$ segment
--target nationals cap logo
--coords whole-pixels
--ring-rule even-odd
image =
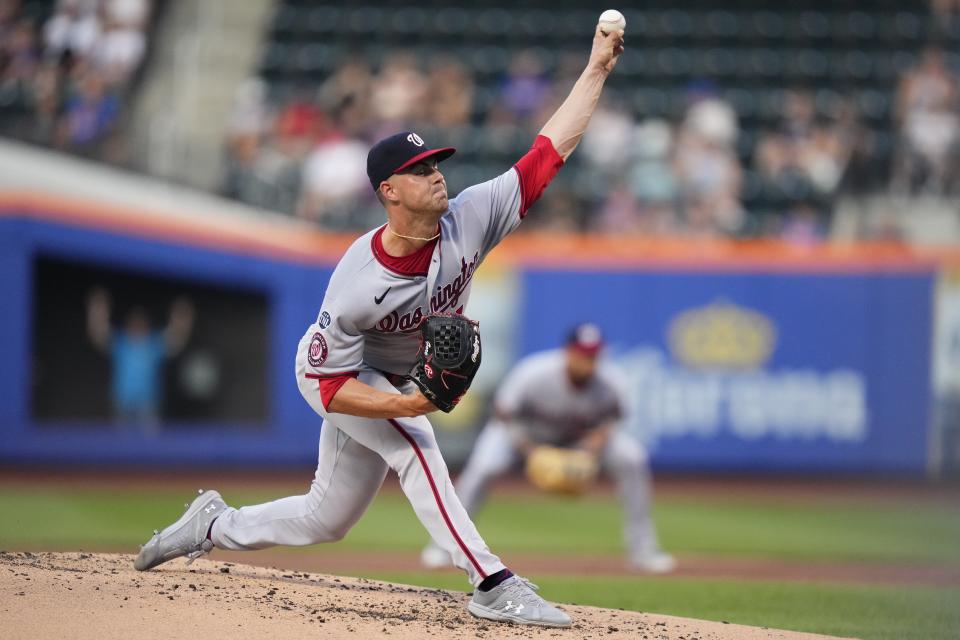
[[[424,144],[424,140],[420,136],[415,133],[411,133],[407,136],[407,140],[417,146],[421,148]]]
[[[315,367],[320,367],[325,361],[328,355],[328,346],[323,336],[317,331],[312,337],[308,353],[308,362]]]

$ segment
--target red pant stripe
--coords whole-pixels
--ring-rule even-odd
[[[480,576],[484,579],[488,577],[461,538],[454,527],[447,513],[442,501],[437,487],[421,450],[413,438],[397,421],[390,419],[389,422],[410,444],[413,448],[425,472],[441,514],[448,528],[461,549],[476,569]]]

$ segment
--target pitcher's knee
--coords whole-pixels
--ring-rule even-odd
[[[344,538],[351,528],[351,524],[345,524],[338,527],[333,527],[329,529],[329,536],[323,541],[328,542],[336,542],[341,540]]]
[[[300,525],[306,530],[308,537],[312,540],[308,544],[335,542],[343,539],[355,523],[357,518],[354,513],[338,514],[332,517],[328,510],[321,506],[322,502],[318,500],[310,500],[313,504]],[[309,498],[315,498],[312,494]]]
[[[335,542],[342,540],[352,527],[353,522],[338,521],[340,522],[323,521],[317,518],[311,518],[303,523],[303,534],[306,545]]]

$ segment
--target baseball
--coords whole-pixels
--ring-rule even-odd
[[[600,16],[598,23],[603,34],[607,34],[616,30],[625,30],[626,21],[622,13],[614,9],[605,10]]]

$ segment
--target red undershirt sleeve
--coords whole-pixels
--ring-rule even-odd
[[[524,217],[527,211],[539,198],[547,186],[556,175],[564,162],[548,138],[542,135],[538,135],[531,149],[514,165],[519,177],[521,194],[520,219]]]
[[[307,378],[313,378],[318,380],[321,402],[325,409],[329,410],[329,404],[340,389],[349,379],[357,379],[359,372],[349,372],[345,373],[326,376],[322,376],[314,374],[307,374]]]

